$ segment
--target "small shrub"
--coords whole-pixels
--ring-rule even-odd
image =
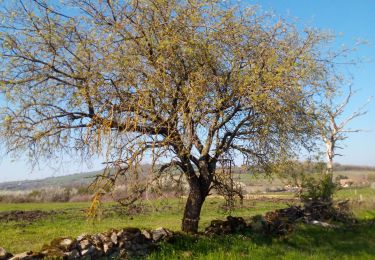
[[[300,195],[302,202],[310,201],[314,201],[331,202],[334,194],[338,187],[336,183],[332,181],[332,176],[329,174],[322,174],[318,177],[312,176],[304,176],[302,183],[302,191]]]
[[[57,191],[54,193],[52,193],[52,195],[49,201],[54,202],[68,202],[70,198],[71,190],[70,188],[64,188],[63,190]]]

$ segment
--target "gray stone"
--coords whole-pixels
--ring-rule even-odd
[[[107,242],[103,244],[103,248],[104,254],[107,254],[111,252],[114,247],[114,244],[111,242]]]
[[[120,259],[128,259],[128,255],[127,250],[123,249],[120,249],[119,255]]]
[[[88,248],[85,249],[81,251],[81,255],[84,256],[89,255],[95,252],[96,250],[96,248],[94,246],[90,245],[89,244]]]
[[[84,233],[84,234],[79,235],[76,240],[79,242],[85,239],[88,239],[89,237],[89,235]]]
[[[69,259],[76,259],[80,258],[80,254],[78,250],[75,249],[69,252],[65,252],[64,255],[65,256]]]
[[[147,230],[143,230],[142,233],[145,237],[147,239],[152,239],[152,234]]]
[[[33,260],[42,259],[42,256],[39,254],[35,254],[31,251],[27,251],[27,252],[20,253],[15,255],[11,258],[9,259],[12,260]]]
[[[126,240],[122,241],[121,240],[118,244],[118,247],[121,249],[129,249],[131,246],[131,242]]]
[[[91,243],[88,239],[84,239],[82,240],[78,243],[78,247],[80,250],[84,250],[88,249],[91,245]]]
[[[91,243],[97,248],[102,248],[103,246],[103,242],[101,240],[99,235],[95,235],[91,237]]]
[[[43,249],[42,254],[44,255],[48,258],[62,258],[64,256],[64,252],[59,248],[50,246],[43,246],[42,251]]]
[[[110,238],[113,244],[117,245],[118,243],[118,237],[116,233],[117,232],[114,232],[112,233]]]
[[[161,241],[166,241],[170,239],[173,235],[173,233],[167,229],[161,227],[151,231],[152,236],[152,240],[156,243],[160,242]]]
[[[102,233],[98,234],[98,235],[100,239],[103,243],[104,244],[105,242],[109,242],[111,241],[111,237],[110,234],[106,233]]]
[[[60,245],[63,249],[64,248],[68,249],[72,247],[74,243],[74,240],[69,238],[68,238],[61,240]]]
[[[126,240],[130,240],[134,237],[139,236],[141,234],[141,230],[137,228],[127,227],[129,228],[124,228],[119,236],[120,237],[125,239]]]
[[[210,226],[208,226],[205,230],[205,234],[208,235],[217,235],[233,233],[242,231],[246,229],[247,229],[247,225],[243,218],[239,217],[235,217],[229,216],[228,215],[227,220],[212,220]]]
[[[333,228],[337,226],[324,222],[315,220],[312,221],[308,223],[319,226],[329,228]]]
[[[0,247],[0,260],[10,259],[8,258],[12,257],[12,254],[11,254],[4,249],[5,248]]]
[[[123,259],[144,257],[157,246],[152,241],[153,236],[157,242],[163,240],[167,240],[174,235],[172,232],[164,228],[160,228],[153,231],[147,231],[141,232],[141,230],[137,228],[126,228],[120,231],[112,230],[105,232],[90,236],[85,234],[79,236],[75,239],[68,237],[62,237],[54,239],[50,244],[42,247],[42,253],[34,253],[31,251],[15,255],[12,259],[14,260],[39,259],[63,259],[85,259],[89,260],[94,259]],[[9,260],[3,256],[7,254],[4,249],[0,248],[0,260]]]
[[[58,238],[54,239],[51,243],[51,246],[59,248],[64,251],[69,251],[73,250],[76,246],[76,240],[70,237],[60,237],[62,238]]]

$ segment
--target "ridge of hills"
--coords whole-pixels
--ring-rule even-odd
[[[72,187],[76,186],[87,185],[92,182],[96,175],[100,174],[103,170],[97,170],[99,171],[94,171],[79,173],[72,174],[60,176],[53,176],[42,179],[28,180],[15,181],[5,182],[0,182],[0,191],[20,191],[33,190],[42,188],[53,187]],[[345,172],[346,171],[375,171],[375,167],[367,166],[344,165],[337,164],[335,167],[335,171]],[[237,167],[232,172],[236,174],[245,173],[239,170],[241,168]],[[146,169],[150,165],[142,165]]]
[[[101,171],[92,171],[90,172],[78,173],[60,176],[55,176],[49,177],[42,179],[29,180],[17,181],[13,181],[0,183],[0,190],[10,191],[27,190],[31,190],[48,187],[57,187],[78,186],[88,184],[92,181],[97,174],[101,173]]]

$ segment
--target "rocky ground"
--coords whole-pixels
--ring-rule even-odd
[[[35,252],[29,251],[14,255],[0,248],[0,260],[53,259],[136,259],[144,257],[157,248],[160,242],[172,242],[174,238],[177,234],[165,228],[160,228],[153,230],[142,230],[130,227],[119,230],[111,230],[93,235],[83,234],[75,238],[67,237],[62,237],[54,239],[49,245],[44,245],[40,252]],[[313,201],[303,206],[291,206],[286,208],[268,212],[263,215],[259,215],[252,217],[251,221],[247,223],[243,218],[228,216],[226,220],[213,220],[202,235],[207,236],[252,232],[259,233],[270,236],[283,236],[288,234],[293,230],[296,223],[301,222],[308,224],[319,225],[323,227],[333,228],[336,227],[328,222],[334,221],[345,222],[354,220],[348,212],[345,202],[341,202],[334,206],[332,203],[326,203]],[[4,215],[3,218],[8,219],[12,216],[17,216],[24,219],[25,212],[19,212],[16,214]],[[35,211],[26,219],[30,219],[44,216],[42,212]]]
[[[159,228],[155,230],[141,230],[137,228],[127,228],[120,230],[111,230],[106,232],[93,235],[83,234],[76,238],[64,237],[54,239],[49,245],[45,245],[40,252],[29,251],[13,255],[0,247],[0,260],[11,260],[64,259],[124,259],[144,257],[157,247],[158,243],[162,241],[167,241],[172,240],[174,233],[164,228]]]

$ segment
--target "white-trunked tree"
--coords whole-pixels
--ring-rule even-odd
[[[367,112],[365,109],[370,100],[362,106],[352,113],[345,117],[346,110],[349,103],[355,92],[353,91],[351,86],[349,86],[347,93],[341,102],[336,101],[335,95],[329,95],[324,104],[320,108],[320,116],[321,118],[318,124],[320,131],[321,136],[324,143],[326,147],[326,151],[327,173],[332,176],[335,156],[341,156],[337,150],[342,149],[344,148],[338,145],[348,138],[348,134],[363,131],[363,129],[354,129],[348,128],[349,123],[353,120],[357,118],[366,114]],[[329,87],[330,83],[327,83],[327,87]]]

